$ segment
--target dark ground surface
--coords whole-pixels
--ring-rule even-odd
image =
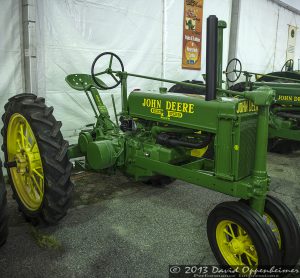
[[[72,175],[76,185],[74,203],[67,216],[55,227],[38,227],[34,228],[24,221],[17,209],[15,201],[11,199],[11,190],[9,189],[10,234],[7,242],[0,252],[0,277],[155,277],[168,277],[168,264],[212,264],[216,263],[209,246],[206,235],[206,221],[209,213],[215,205],[221,202],[232,199],[222,194],[207,190],[184,182],[178,181],[163,188],[155,187],[129,181],[122,175],[110,176],[83,172]],[[268,161],[269,173],[272,177],[271,194],[280,198],[291,208],[300,223],[300,154],[288,155],[269,154]]]

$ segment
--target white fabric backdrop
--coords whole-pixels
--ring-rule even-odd
[[[17,0],[6,1],[4,0],[0,0],[1,9],[0,10],[0,115],[2,115],[4,111],[4,106],[8,99],[14,95],[23,92],[22,76],[21,41],[20,33],[21,35],[20,9],[20,2]],[[3,162],[3,153],[0,151],[0,157]],[[2,145],[2,136],[0,136],[0,145]],[[0,129],[2,129],[2,122],[0,119]]]
[[[6,102],[8,98],[16,94],[23,92],[22,83],[22,74],[21,70],[22,66],[21,59],[20,17],[19,14],[19,0],[13,0],[9,1],[1,0],[0,3],[1,7],[0,12],[0,66],[0,112],[2,116],[4,110],[3,107]]]
[[[127,71],[137,71],[141,74],[161,76],[162,36],[162,0],[146,1],[108,0],[104,1],[88,0],[81,1],[77,0],[45,0],[37,1],[38,9],[39,26],[40,55],[38,55],[39,75],[39,94],[46,94],[48,104],[55,106],[55,116],[63,122],[63,131],[66,136],[72,136],[76,130],[88,123],[94,122],[92,110],[84,93],[72,90],[64,80],[65,75],[73,73],[90,73],[90,69],[93,59],[100,53],[106,51],[112,51],[121,57]],[[113,90],[107,91],[102,94],[104,100],[112,113],[111,93],[115,94],[116,103],[118,108],[120,107],[120,87]],[[141,87],[148,89],[153,87],[153,82],[136,79],[129,79],[129,89]]]
[[[293,13],[285,9],[270,1],[254,0],[241,0],[240,20],[238,30],[238,43],[237,48],[238,50],[237,57],[242,61],[243,69],[260,73],[266,73],[281,70],[286,58],[286,52],[288,32],[288,24],[300,27],[300,16]],[[298,40],[297,46],[295,50],[295,67],[298,67],[298,58],[300,58],[300,29],[297,30],[296,40]]]

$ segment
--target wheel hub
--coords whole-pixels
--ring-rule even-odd
[[[245,248],[245,244],[242,238],[238,237],[238,238],[233,239],[230,241],[228,245],[229,245],[230,251],[234,254],[236,254],[241,255],[243,252]]]

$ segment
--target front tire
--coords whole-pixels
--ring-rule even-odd
[[[234,269],[246,267],[253,269],[268,267],[281,264],[280,254],[275,237],[270,228],[259,214],[248,206],[240,202],[225,202],[216,206],[209,215],[207,222],[207,234],[211,248],[219,264],[224,267],[230,267]]]
[[[288,267],[294,267],[298,263],[300,256],[300,234],[299,225],[294,215],[290,209],[283,202],[276,198],[272,196],[267,196],[265,206],[264,218],[266,222],[271,228],[277,240],[282,259],[282,265]]]
[[[60,130],[61,126],[61,122],[56,121],[53,115],[53,107],[46,107],[44,98],[38,97],[32,94],[21,94],[10,98],[8,102],[5,106],[5,112],[2,117],[4,126],[1,132],[3,136],[3,142],[2,149],[4,152],[6,164],[8,168],[8,175],[14,196],[18,204],[26,219],[35,224],[42,220],[48,224],[55,224],[66,215],[71,199],[73,185],[70,179],[72,165],[67,156],[68,142],[64,140]]]

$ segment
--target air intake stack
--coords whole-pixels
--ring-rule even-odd
[[[216,99],[217,72],[217,52],[218,30],[218,18],[214,15],[210,15],[207,19],[207,26],[206,49],[206,95],[205,100],[208,101]]]

